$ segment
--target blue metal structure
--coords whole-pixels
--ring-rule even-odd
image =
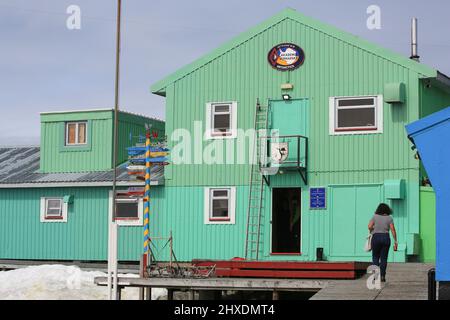
[[[447,108],[412,123],[406,126],[408,136],[417,148],[421,160],[426,170],[430,180],[436,193],[436,281],[450,281],[450,179],[450,107]]]

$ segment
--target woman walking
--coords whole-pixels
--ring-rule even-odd
[[[391,243],[391,240],[388,232],[391,231],[394,241],[394,251],[397,251],[398,244],[397,241],[397,236],[393,219],[391,216],[392,212],[391,208],[386,203],[381,203],[377,208],[375,213],[369,223],[368,228],[372,235],[371,247],[373,264],[380,267],[381,281],[385,282],[388,255]]]

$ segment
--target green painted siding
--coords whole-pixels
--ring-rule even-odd
[[[420,162],[415,158],[404,128],[406,124],[418,119],[438,104],[447,103],[450,96],[447,92],[425,89],[423,79],[436,77],[436,71],[410,60],[402,58],[334,29],[287,11],[273,18],[156,84],[152,88],[153,92],[166,96],[166,129],[170,148],[174,146],[171,136],[178,129],[185,129],[196,137],[194,121],[201,123],[200,137],[205,129],[206,111],[205,104],[209,102],[237,101],[237,127],[244,130],[253,128],[256,100],[265,105],[271,103],[273,126],[285,130],[294,122],[294,134],[305,134],[309,137],[308,183],[306,187],[297,172],[286,172],[270,178],[270,187],[266,187],[266,199],[263,211],[264,260],[315,260],[316,247],[323,247],[327,260],[369,260],[371,255],[363,251],[368,222],[379,202],[388,202],[394,211],[393,216],[398,233],[399,251],[390,253],[390,261],[407,261],[407,255],[419,252],[413,239],[420,233],[419,199]],[[171,164],[166,171],[166,198],[163,218],[155,221],[155,231],[168,233],[170,228],[174,229],[175,249],[182,261],[197,258],[216,258],[225,259],[243,255],[246,213],[250,166],[244,165],[195,163],[191,164]],[[379,134],[341,135],[329,135],[329,97],[350,96],[383,95],[387,83],[403,83],[405,90],[405,103],[383,104],[383,132]],[[271,196],[273,187],[302,187],[302,256],[270,256],[270,236]],[[212,226],[203,224],[203,186],[238,186],[236,222],[234,226]],[[305,51],[306,61],[300,68],[290,72],[277,72],[267,63],[267,53],[273,46],[285,42],[295,43]],[[302,116],[306,124],[275,110],[283,104],[280,100],[284,83],[293,84],[293,90],[287,91],[294,101],[303,101],[306,107]],[[328,193],[328,207],[324,210],[309,210],[309,187],[326,186]],[[384,190],[384,181],[402,179],[405,183],[404,199],[387,199]],[[190,150],[192,155],[212,142],[199,139],[192,143]]]
[[[205,259],[229,259],[238,256],[242,256],[244,251],[246,207],[248,194],[248,187],[236,187],[236,225],[204,225],[204,191],[203,187],[192,186],[194,187],[164,187],[161,196],[165,200],[162,208],[161,204],[154,204],[154,211],[150,218],[150,237],[168,237],[171,231],[174,239],[174,251],[179,261],[189,261],[194,258]],[[157,259],[168,261],[168,247],[162,249],[166,241],[160,241],[156,243]]]
[[[0,211],[2,222],[0,226],[0,259],[88,260],[107,260],[108,203],[109,187],[95,188],[0,189]],[[309,188],[302,188],[302,256],[270,256],[270,242],[271,197],[269,192],[264,204],[262,237],[265,239],[263,249],[263,260],[315,260],[316,247],[323,247],[326,258],[331,261],[354,260],[369,260],[371,255],[362,251],[367,224],[378,201],[383,199],[383,185],[356,185],[331,185],[327,187],[328,205],[326,210],[309,210]],[[248,191],[248,186],[238,186],[236,194],[236,225],[204,225],[204,187],[158,187],[152,188],[150,221],[151,237],[168,237],[172,231],[174,239],[174,251],[179,261],[188,261],[198,258],[228,259],[243,255]],[[73,204],[69,205],[68,223],[40,223],[40,197],[73,195]],[[143,227],[119,227],[119,260],[137,261],[141,253]],[[393,203],[395,221],[399,234],[399,242],[405,242],[404,231],[409,223],[404,202]],[[168,246],[164,247],[166,240],[154,240],[154,252],[158,260],[168,260]],[[404,261],[406,256],[399,254],[395,261]],[[394,261],[393,252],[389,258]]]
[[[118,163],[121,163],[127,160],[128,157],[126,148],[132,146],[137,142],[140,135],[145,137],[145,124],[151,125],[151,131],[157,132],[158,136],[158,139],[163,139],[165,132],[165,126],[163,121],[156,120],[141,116],[125,113],[119,113],[119,130],[118,137],[119,135],[118,148],[119,151],[118,156]],[[131,141],[130,138],[130,133],[131,135]]]
[[[421,241],[420,250],[420,260],[426,262],[435,262],[436,256],[436,200],[434,190],[430,187],[420,187],[420,237]]]
[[[91,135],[88,139],[90,142],[90,148],[78,147],[79,146],[63,147],[65,143],[64,126],[64,121],[46,122],[42,122],[41,127],[41,171],[45,173],[52,172],[72,172],[97,171],[111,169],[112,141],[112,118],[96,119],[91,120],[85,117],[84,120],[90,120],[88,123],[88,131]]]
[[[0,259],[78,260],[107,260],[108,220],[108,210],[109,188],[103,187],[95,188],[51,188],[29,189],[0,189]],[[40,198],[44,196],[51,197],[61,197],[65,195],[73,195],[73,204],[69,205],[68,219],[67,223],[40,223]],[[142,251],[143,227],[119,227],[119,259],[127,261],[138,261]],[[161,188],[152,188],[152,197],[155,204],[159,203],[158,199]]]
[[[169,85],[166,90],[167,124],[167,134],[169,138],[176,128],[184,128],[193,133],[194,129],[193,122],[198,121],[205,122],[205,103],[211,101],[238,101],[238,127],[245,130],[253,127],[254,110],[257,97],[265,105],[269,99],[280,99],[281,93],[280,85],[289,81],[295,88],[289,94],[294,98],[307,98],[310,102],[310,156],[309,171],[312,176],[317,173],[413,169],[418,169],[419,164],[412,156],[403,125],[419,118],[419,79],[421,75],[389,60],[290,19],[286,19],[236,47],[216,59]],[[407,102],[402,105],[394,105],[384,104],[384,134],[346,136],[329,136],[329,96],[344,96],[374,95],[383,93],[385,83],[402,82],[406,84],[407,92]],[[249,167],[244,165],[220,165],[210,166],[198,164],[190,165],[174,165],[169,168],[168,185],[175,186],[233,184],[248,184]],[[271,68],[267,61],[267,52],[272,46],[288,40],[300,45],[306,53],[306,60],[303,66],[293,72],[280,72]],[[207,145],[209,140],[202,144]]]
[[[450,106],[450,88],[445,89],[434,81],[422,81],[420,86],[421,94],[421,118],[429,115],[447,107]]]
[[[375,184],[331,185],[327,187],[327,198],[328,204],[326,210],[309,210],[309,187],[302,188],[301,240],[302,246],[302,255],[271,256],[271,210],[272,206],[271,189],[267,187],[263,213],[263,226],[261,235],[264,239],[261,260],[285,260],[312,261],[316,259],[316,248],[322,247],[327,261],[370,261],[371,255],[363,250],[367,229],[367,225],[380,201],[390,202],[385,198],[383,184]],[[163,188],[157,202],[153,207],[154,211],[150,221],[152,237],[168,237],[171,231],[174,239],[174,251],[179,261],[189,261],[193,259],[228,259],[244,256],[245,228],[249,186],[236,186],[236,223],[232,225],[204,225],[204,187],[192,186],[194,187],[167,187]],[[394,211],[393,215],[400,243],[405,243],[410,218],[407,212],[407,202],[393,199],[390,203]],[[166,241],[160,241],[156,243],[157,259],[168,260],[168,248],[162,249]],[[406,262],[406,252],[404,247],[396,253],[390,252],[389,261]],[[410,184],[406,187],[408,196],[414,191],[414,185]]]
[[[41,114],[41,163],[40,168],[43,173],[53,172],[80,172],[108,170],[113,168],[112,162],[113,130],[113,110],[98,110],[96,111],[86,111],[62,113],[49,113]],[[127,158],[126,147],[134,145],[137,141],[137,136],[141,135],[145,135],[145,123],[151,124],[154,131],[158,132],[159,136],[164,136],[164,122],[146,117],[120,112],[119,115],[119,146],[118,163],[124,162]],[[65,146],[65,121],[88,121],[87,146]],[[130,142],[130,132],[133,137]]]

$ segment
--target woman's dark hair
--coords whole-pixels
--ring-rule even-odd
[[[392,209],[387,205],[388,204],[383,203],[379,204],[375,212],[375,214],[382,215],[391,215],[392,213]]]

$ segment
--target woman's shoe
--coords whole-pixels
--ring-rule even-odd
[[[381,282],[386,282],[386,280],[385,276],[381,276]]]

